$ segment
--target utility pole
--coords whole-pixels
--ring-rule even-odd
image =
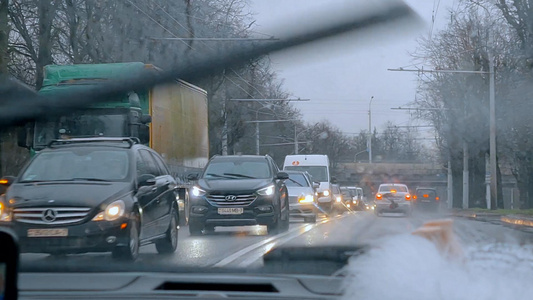
[[[372,115],[371,110],[371,105],[372,101],[374,98],[374,96],[371,96],[371,98],[369,102],[369,124],[367,142],[368,146],[369,160],[369,164],[372,164],[372,132],[371,119]]]
[[[297,126],[295,123],[294,132],[294,153],[297,155],[299,151],[298,138],[297,130]]]
[[[489,82],[490,92],[489,90],[490,122],[490,142],[489,149],[490,175],[491,196],[490,200],[491,204],[490,208],[496,209],[498,204],[497,175],[496,143],[496,129],[495,102],[495,95],[494,64],[492,55],[490,50],[488,51],[489,69],[489,75],[490,77]]]
[[[447,185],[447,195],[448,207],[449,209],[453,208],[453,175],[452,171],[451,154],[448,155],[448,156]]]
[[[469,206],[469,155],[468,144],[465,139],[465,141],[463,141],[463,187],[462,208],[466,210]]]

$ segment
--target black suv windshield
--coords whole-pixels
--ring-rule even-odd
[[[264,179],[272,177],[269,165],[265,159],[253,159],[237,158],[233,160],[226,159],[220,160],[214,160],[209,163],[204,173],[204,178],[213,179]]]
[[[75,148],[40,153],[32,162],[21,176],[21,182],[42,181],[86,180],[103,181],[120,181],[126,179],[129,173],[129,163],[128,152],[121,150]]]

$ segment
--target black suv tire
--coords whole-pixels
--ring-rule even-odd
[[[178,225],[179,223],[177,213],[174,209],[171,213],[171,220],[168,228],[164,238],[163,238],[155,242],[156,249],[159,254],[170,254],[175,252],[177,248],[178,244]]]

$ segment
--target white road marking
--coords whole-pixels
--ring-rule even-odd
[[[214,267],[224,267],[247,255],[251,254],[253,251],[257,250],[262,247],[262,248],[257,255],[253,255],[249,258],[242,262],[238,265],[239,267],[246,266],[256,261],[261,258],[264,254],[271,250],[274,246],[279,245],[288,241],[296,237],[309,231],[317,226],[328,222],[334,220],[344,217],[344,216],[339,216],[330,219],[326,219],[315,224],[303,224],[296,227],[286,232],[272,237],[246,247],[223,259],[214,265]]]

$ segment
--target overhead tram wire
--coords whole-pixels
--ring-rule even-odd
[[[182,28],[190,35],[192,36],[193,34],[190,30],[190,29],[183,25],[165,10],[157,3],[157,0],[154,0],[153,3],[170,18]],[[231,71],[245,83],[257,92],[261,97],[266,98],[261,91],[260,91],[252,84],[246,80],[239,74],[233,69],[228,69]],[[227,79],[242,90],[244,90],[247,95],[251,98],[254,98],[250,93],[239,86],[232,80],[225,75],[223,77]],[[213,47],[209,45],[204,41],[199,41],[206,47],[214,51],[217,51]]]

